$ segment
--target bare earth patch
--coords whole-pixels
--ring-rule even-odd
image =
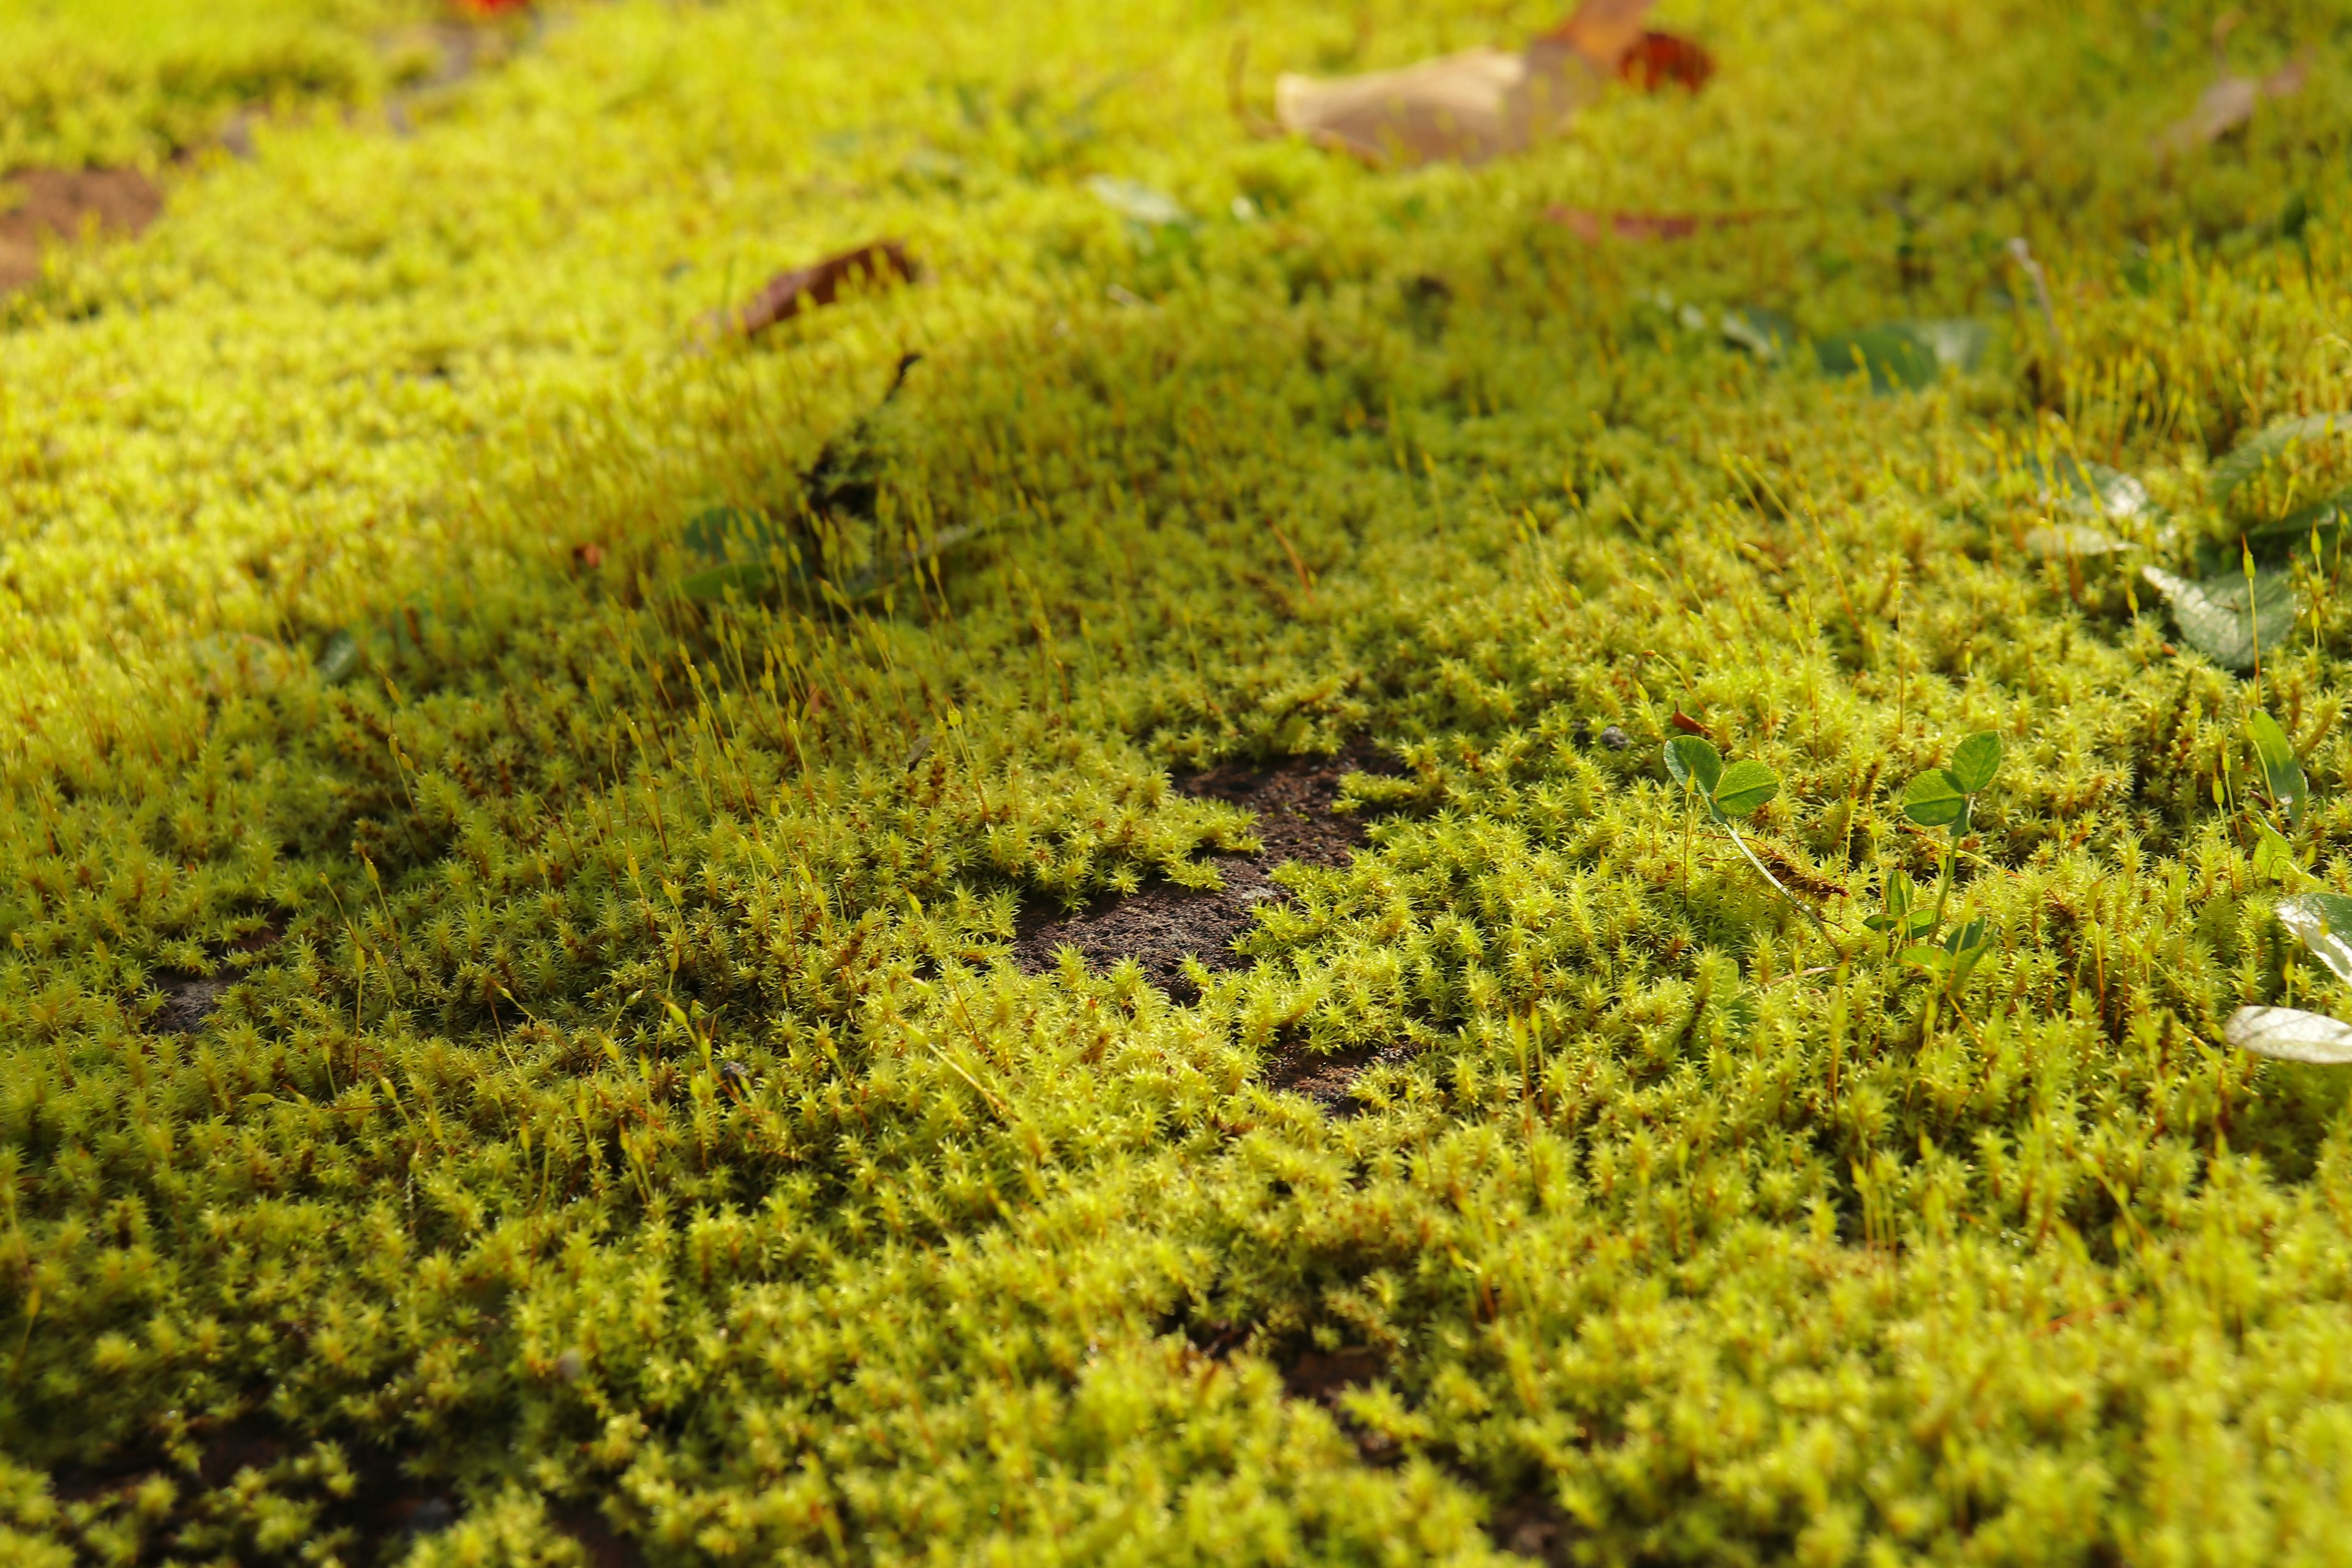
[[[1350,772],[1371,771],[1381,763],[1367,747],[1327,759],[1293,759],[1264,771],[1232,763],[1177,781],[1177,788],[1195,796],[1220,799],[1253,811],[1263,847],[1258,854],[1213,856],[1224,886],[1212,892],[1160,885],[1070,914],[1037,908],[1025,912],[1017,930],[1013,955],[1024,973],[1043,973],[1054,968],[1062,947],[1075,948],[1096,970],[1108,970],[1127,958],[1137,962],[1151,983],[1180,1001],[1197,995],[1181,965],[1189,956],[1214,973],[1240,966],[1229,944],[1248,927],[1257,905],[1285,897],[1269,874],[1285,863],[1342,867],[1363,839],[1363,824],[1355,816],[1332,815],[1342,778]]]
[[[1232,763],[1178,781],[1178,788],[1195,796],[1219,799],[1251,810],[1262,848],[1257,854],[1214,856],[1223,886],[1213,892],[1160,885],[1070,914],[1033,908],[1017,929],[1013,957],[1024,973],[1052,971],[1062,947],[1073,948],[1098,973],[1132,958],[1153,984],[1178,1001],[1192,1001],[1199,993],[1183,971],[1188,957],[1213,973],[1241,967],[1230,943],[1248,928],[1259,905],[1287,897],[1270,874],[1282,864],[1343,867],[1365,836],[1360,817],[1333,814],[1341,778],[1352,772],[1391,772],[1394,764],[1361,742],[1332,759],[1293,759],[1262,771]],[[1335,1116],[1350,1113],[1353,1085],[1368,1068],[1409,1055],[1401,1046],[1318,1055],[1297,1041],[1284,1041],[1269,1051],[1263,1079],[1275,1089],[1298,1093]]]
[[[0,293],[21,288],[39,278],[44,244],[78,241],[90,227],[110,235],[136,235],[152,223],[163,209],[163,192],[151,178],[137,170],[123,168],[69,171],[39,169],[17,172],[0,178]]]

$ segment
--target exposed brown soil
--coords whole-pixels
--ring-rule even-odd
[[[1040,974],[1054,968],[1062,947],[1074,948],[1097,972],[1132,958],[1152,984],[1180,1002],[1194,1000],[1198,991],[1183,972],[1189,957],[1214,973],[1241,966],[1229,944],[1248,928],[1258,907],[1286,897],[1269,874],[1284,863],[1342,867],[1365,836],[1360,817],[1333,815],[1341,779],[1350,772],[1392,773],[1394,764],[1360,742],[1332,759],[1294,759],[1263,770],[1233,763],[1177,780],[1178,788],[1196,797],[1221,799],[1254,812],[1258,854],[1214,856],[1223,887],[1213,892],[1160,885],[1071,914],[1034,908],[1024,914],[1013,954],[1023,972]],[[1269,1087],[1302,1094],[1333,1115],[1349,1114],[1351,1086],[1375,1062],[1405,1058],[1402,1047],[1318,1055],[1287,1042],[1272,1051],[1263,1075]]]
[[[79,240],[90,225],[105,234],[135,235],[152,223],[163,208],[163,192],[151,178],[137,170],[125,168],[70,171],[37,169],[0,175],[0,293],[15,289],[38,279],[44,244]]]
[[[1176,781],[1179,789],[1193,796],[1223,800],[1255,813],[1259,854],[1213,856],[1223,887],[1213,892],[1160,885],[1071,914],[1034,908],[1025,913],[1017,931],[1013,956],[1025,973],[1050,972],[1062,947],[1075,948],[1095,970],[1108,970],[1125,959],[1135,959],[1151,983],[1179,1000],[1191,1000],[1197,993],[1181,971],[1184,959],[1196,958],[1211,972],[1231,970],[1240,964],[1228,944],[1248,927],[1258,905],[1284,897],[1269,873],[1284,863],[1342,867],[1364,836],[1360,819],[1330,813],[1346,773],[1379,768],[1381,758],[1362,746],[1328,759],[1293,759],[1264,771],[1230,763]]]
[[[357,1553],[348,1560],[362,1564],[389,1564],[405,1558],[419,1538],[439,1533],[457,1522],[461,1511],[455,1495],[434,1481],[412,1477],[397,1455],[362,1452],[357,1456],[357,1487],[348,1494],[322,1498],[322,1528],[351,1531],[357,1538]],[[245,1468],[267,1472],[300,1447],[267,1419],[248,1417],[219,1426],[205,1436],[194,1479],[204,1492],[227,1488]],[[183,1489],[182,1514],[164,1522],[163,1535],[185,1523],[196,1497],[188,1495],[188,1476],[152,1460],[62,1469],[51,1477],[54,1494],[66,1502],[95,1502],[111,1497],[127,1498],[152,1476],[175,1479]],[[582,1547],[592,1568],[644,1568],[646,1557],[635,1542],[617,1534],[593,1504],[556,1501],[549,1509],[552,1524]]]
[[[1579,1533],[1573,1521],[1549,1498],[1532,1495],[1499,1507],[1487,1523],[1488,1534],[1503,1551],[1547,1563],[1567,1564],[1573,1561],[1572,1548]]]
[[[182,976],[161,982],[158,986],[163,996],[163,1005],[152,1017],[150,1027],[156,1034],[194,1035],[216,1006],[228,981],[221,977]]]
[[[156,1034],[194,1034],[215,1009],[228,986],[239,976],[236,971],[225,971],[210,976],[166,972],[152,978],[164,1001],[151,1021],[150,1027]],[[232,942],[216,951],[223,961],[233,954],[262,952],[281,940],[283,932],[273,922]]]
[[[1268,1088],[1302,1095],[1333,1116],[1345,1118],[1360,1109],[1353,1098],[1355,1085],[1371,1066],[1408,1061],[1413,1053],[1398,1044],[1324,1054],[1312,1052],[1302,1042],[1284,1041],[1270,1053],[1262,1076]]]

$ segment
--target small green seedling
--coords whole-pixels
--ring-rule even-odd
[[[1697,805],[1704,805],[1711,820],[1724,830],[1749,865],[1781,898],[1805,915],[1830,940],[1819,916],[1781,884],[1754,854],[1737,829],[1736,819],[1748,817],[1778,795],[1780,784],[1777,774],[1765,763],[1748,759],[1726,765],[1713,744],[1697,736],[1684,735],[1669,740],[1664,751],[1668,773],[1684,790],[1689,812],[1685,819],[1684,880],[1686,891],[1690,881],[1690,830]]]
[[[2258,709],[2248,718],[2248,731],[2273,815],[2273,820],[2254,813],[2253,824],[2257,840],[2252,858],[2257,874],[2275,882],[2290,882],[2298,868],[2291,839],[2300,831],[2309,801],[2309,785],[2290,740],[2273,716]]]
[[[1955,869],[1958,842],[1970,831],[1975,801],[1996,775],[2002,757],[2002,742],[1995,731],[1980,731],[1961,741],[1948,765],[1919,774],[1906,790],[1902,802],[1906,817],[1921,827],[1947,830],[1937,898],[1931,910],[1917,910],[1914,885],[1901,871],[1890,873],[1886,884],[1886,912],[1865,922],[1871,929],[1887,931],[1891,951],[1898,941],[1913,942],[1900,951],[1904,960],[1944,977],[1948,990],[1958,990],[1981,959],[1990,942],[1986,922],[1979,917],[1952,930],[1939,946],[1933,939],[1942,928]]]

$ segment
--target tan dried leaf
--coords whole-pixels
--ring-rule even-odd
[[[1391,70],[1328,80],[1286,73],[1276,83],[1276,118],[1286,130],[1377,163],[1412,166],[1448,158],[1471,164],[1523,150],[1562,128],[1577,109],[1596,97],[1642,33],[1640,24],[1654,0],[1589,0],[1566,24],[1518,52],[1479,47]]]

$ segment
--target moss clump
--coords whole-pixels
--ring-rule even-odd
[[[763,4],[584,8],[398,139],[355,121],[288,130],[256,162],[193,174],[135,246],[68,258],[8,306],[0,374],[0,1551],[24,1561],[581,1563],[615,1537],[654,1562],[1015,1561],[2326,1561],[2352,1485],[2352,1133],[2344,1079],[2225,1051],[2220,1020],[2242,1001],[2352,1007],[2272,918],[2281,870],[2253,855],[2245,716],[2277,714],[2316,788],[2294,884],[2347,887],[2352,773],[2336,682],[2352,631],[2332,536],[2292,557],[2301,617],[2253,684],[2181,647],[2133,565],[2176,569],[2336,458],[2313,449],[2220,500],[2213,464],[2275,419],[2352,406],[2341,350],[2351,136],[2328,14],[2274,6],[2231,35],[2250,69],[2320,42],[2312,85],[2218,147],[2160,164],[2147,142],[2205,84],[2209,16],[1917,5],[1680,10],[1724,62],[1704,96],[1608,100],[1564,143],[1497,167],[1386,176],[1236,130],[1224,100],[1237,35],[1187,12],[1025,2],[983,16]],[[1208,877],[1247,825],[1168,781],[1219,759],[1330,752],[1369,736],[1398,766],[1350,781],[1370,842],[1347,868],[1303,868],[1191,1005],[1127,969],[1025,977],[1007,959],[1017,910]],[[689,595],[688,522],[719,506],[798,516],[818,454],[871,408],[910,349],[926,356],[860,439],[873,516],[807,521],[802,584],[889,578],[878,593]],[[1980,730],[2007,750],[1959,847],[1954,895],[1994,946],[1952,996],[1865,926],[1894,872],[1931,881],[1944,845],[1905,825],[1902,786]],[[1816,337],[1886,321],[1986,321],[1981,364],[1889,395],[1722,341],[1733,308],[1774,311]],[[1391,64],[1550,19],[1400,5],[1255,18],[1244,73]],[[928,276],[705,353],[694,324],[773,269],[902,234]],[[1824,935],[1687,816],[1660,748],[1692,723],[1781,783],[1742,831]],[[2123,560],[2035,555],[2072,462],[2128,471],[2151,498]],[[1670,244],[1584,244],[1551,206],[1786,213]],[[1370,1048],[1349,1117],[1263,1086],[1276,1053]],[[1148,223],[1096,194],[1094,175],[1143,182],[1192,216]],[[2052,278],[2055,342],[2004,242],[2022,232]]]

